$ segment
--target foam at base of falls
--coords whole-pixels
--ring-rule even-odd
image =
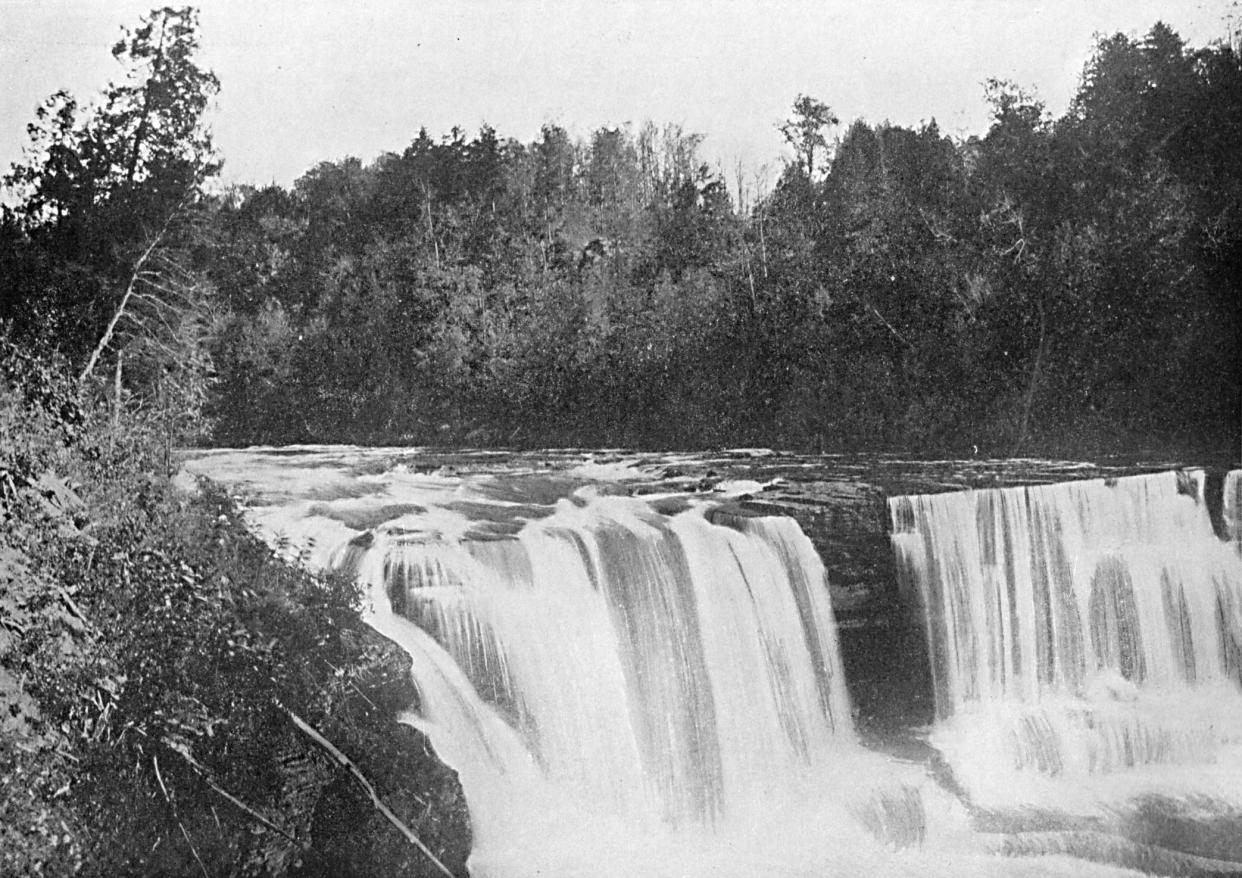
[[[1084,815],[1099,815],[1125,799],[1152,794],[1185,797],[1205,796],[1242,805],[1242,704],[1234,692],[1226,690],[1143,695],[1130,702],[1098,702],[1046,699],[1033,706],[1005,701],[972,706],[937,724],[929,733],[929,741],[945,758],[957,783],[968,793],[972,805],[982,809],[1040,808]]]

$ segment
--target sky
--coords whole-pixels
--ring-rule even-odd
[[[753,183],[774,176],[786,151],[777,127],[800,93],[822,99],[841,119],[916,125],[934,118],[943,132],[960,137],[985,131],[989,117],[982,84],[989,77],[1008,79],[1037,94],[1055,115],[1065,111],[1097,34],[1141,35],[1162,19],[1196,47],[1224,38],[1242,14],[1238,0],[704,0],[263,0],[202,0],[200,6],[201,63],[215,72],[223,85],[210,117],[226,183],[289,184],[318,162],[352,155],[369,162],[382,152],[403,150],[423,126],[436,138],[457,124],[473,134],[486,122],[502,136],[531,142],[545,123],[555,123],[582,137],[604,125],[674,123],[706,136],[700,155],[732,178],[740,164]],[[155,0],[0,0],[0,171],[19,158],[36,105],[64,87],[83,102],[123,75],[109,51],[124,25],[135,26]]]

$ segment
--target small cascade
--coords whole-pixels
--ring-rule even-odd
[[[667,517],[638,499],[606,497],[561,499],[552,514],[526,524],[515,536],[498,539],[381,529],[338,554],[335,565],[355,572],[371,593],[371,624],[409,651],[422,703],[406,720],[422,729],[445,761],[459,770],[474,826],[473,875],[513,874],[516,867],[535,875],[542,856],[555,874],[572,866],[548,849],[573,826],[593,837],[589,850],[634,848],[634,838],[676,838],[672,848],[688,857],[694,837],[710,838],[718,856],[737,849],[738,838],[796,814],[804,821],[819,782],[844,758],[858,754],[822,563],[793,519],[751,517],[694,507]],[[593,859],[592,874],[608,871]],[[753,864],[733,863],[747,875]],[[720,833],[735,840],[721,848]]]
[[[891,498],[890,509],[899,573],[925,614],[938,717],[932,736],[962,786],[980,803],[1068,806],[1067,797],[1081,795],[1086,803],[1151,782],[1210,795],[1235,795],[1242,738],[1242,565],[1236,552],[1215,536],[1203,496],[1204,474],[1192,471],[1032,487]],[[1237,473],[1226,481],[1225,515],[1237,515]]]

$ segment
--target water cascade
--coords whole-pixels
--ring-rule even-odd
[[[794,521],[691,509],[666,517],[642,501],[621,497],[562,499],[551,515],[528,523],[514,536],[497,539],[383,527],[340,554],[337,564],[355,570],[371,591],[373,625],[409,650],[422,704],[408,720],[423,729],[446,762],[459,769],[475,829],[473,874],[512,874],[518,859],[533,873],[540,855],[565,871],[567,852],[548,849],[570,824],[596,837],[593,858],[613,833],[619,850],[668,834],[682,856],[698,856],[686,839],[774,827],[824,793],[813,790],[857,750],[821,560]],[[720,849],[720,855],[736,859],[738,847]],[[599,875],[604,865],[592,859],[589,869]],[[668,850],[658,860],[669,869]]]
[[[1011,833],[1013,810],[981,823],[979,805],[1068,808],[1076,798],[1182,789],[1236,801],[1242,788],[1237,730],[1242,729],[1242,561],[1233,544],[1216,536],[1203,504],[1204,478],[1196,473],[893,500],[895,560],[927,615],[939,717],[930,735],[956,785],[922,747],[869,737],[865,748],[854,729],[824,565],[793,518],[745,513],[727,495],[761,490],[756,482],[666,492],[665,481],[625,484],[638,472],[625,461],[550,467],[541,459],[428,466],[420,453],[380,449],[308,448],[208,452],[198,470],[245,493],[248,519],[278,549],[315,566],[332,566],[357,576],[367,595],[365,620],[407,652],[419,700],[399,719],[421,730],[439,758],[458,773],[471,816],[471,878],[643,876],[649,878],[858,875],[1128,875],[1124,865],[1154,863],[1149,834],[1098,819],[1085,830]],[[1225,827],[1210,837],[1229,839],[1241,813],[1188,798],[1167,827]],[[1164,857],[1173,875],[1215,869],[1216,858],[1242,859],[1231,843],[1205,849],[1188,843]],[[1224,480],[1216,530],[1237,534],[1238,481]]]
[[[1203,498],[1203,473],[1188,471],[1031,487],[891,498],[890,509],[899,574],[925,614],[938,713],[931,738],[974,803],[987,807],[1049,807],[1090,810],[1106,801],[1152,791],[1237,799],[1242,786],[1242,565],[1235,550],[1215,535]],[[1235,473],[1226,483],[1226,515],[1237,514]]]

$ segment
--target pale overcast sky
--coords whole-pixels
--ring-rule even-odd
[[[424,125],[437,137],[457,123],[472,133],[486,121],[502,135],[530,142],[545,122],[557,122],[580,136],[604,124],[672,122],[707,135],[703,157],[731,171],[739,158],[752,168],[779,161],[783,143],[775,128],[800,92],[829,103],[844,122],[860,117],[912,126],[934,117],[945,132],[957,135],[981,132],[988,121],[981,82],[992,76],[1011,79],[1040,95],[1055,114],[1065,110],[1097,33],[1144,34],[1156,20],[1165,20],[1192,45],[1205,45],[1227,35],[1229,14],[1239,15],[1237,0],[878,0],[575,0],[372,0],[368,2],[205,0],[201,6],[202,62],[216,71],[223,86],[211,119],[228,181],[289,184],[317,161],[402,150]],[[0,170],[18,159],[36,104],[60,87],[88,100],[120,73],[109,52],[123,24],[132,26],[155,3],[124,0],[0,0]]]

